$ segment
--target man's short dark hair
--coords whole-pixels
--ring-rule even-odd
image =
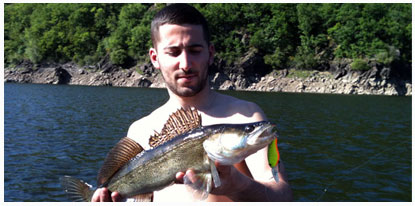
[[[185,24],[198,25],[202,25],[204,38],[209,45],[210,43],[210,34],[207,22],[205,18],[198,10],[191,6],[187,4],[171,4],[159,11],[154,17],[151,23],[151,37],[153,44],[153,46],[155,49],[159,40],[159,27],[165,24],[172,24],[181,25]]]

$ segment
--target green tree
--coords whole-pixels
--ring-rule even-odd
[[[25,55],[26,46],[25,44],[26,40],[24,34],[26,28],[30,27],[30,17],[34,10],[41,5],[37,4],[5,4],[4,17],[4,47],[5,65],[10,64],[12,65],[17,64],[24,59],[28,59]]]
[[[270,8],[270,20],[264,18],[262,24],[264,29],[259,29],[252,38],[251,44],[256,47],[261,51],[263,51],[265,63],[274,68],[287,68],[289,65],[295,52],[296,47],[298,46],[300,41],[299,38],[298,21],[296,11],[296,4],[272,4],[267,8]]]
[[[106,49],[110,52],[111,62],[118,64],[123,64],[129,59],[143,59],[147,53],[145,52],[150,44],[150,23],[151,21],[149,16],[154,13],[149,13],[150,5],[146,4],[126,4],[121,10],[118,18],[117,29],[113,31],[109,37],[105,40],[106,44],[105,45]]]
[[[266,65],[275,69],[294,67],[301,69],[326,69],[329,62],[337,58],[355,59],[355,68],[362,68],[363,62],[375,61],[385,65],[395,65],[395,63],[410,65],[412,58],[412,22],[411,4],[349,4],[193,4],[207,18],[212,34],[212,39],[217,51],[217,57],[230,64],[236,63],[245,56],[254,54],[263,58]],[[5,64],[10,67],[26,60],[36,63],[47,62],[65,62],[72,61],[79,64],[93,64],[108,56],[113,63],[126,66],[136,62],[148,61],[147,52],[151,46],[150,33],[150,22],[155,13],[165,6],[165,4],[5,4],[4,35]]]

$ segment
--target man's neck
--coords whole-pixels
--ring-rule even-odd
[[[212,107],[217,95],[215,92],[210,89],[208,85],[206,85],[206,87],[194,96],[188,97],[179,96],[168,90],[170,98],[168,102],[169,106],[173,108],[177,108],[182,107],[186,108],[191,107],[198,109],[200,111],[204,111],[208,110]]]

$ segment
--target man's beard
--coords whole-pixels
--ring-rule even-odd
[[[206,74],[208,73],[207,70],[209,68],[204,68],[206,69],[201,71],[205,71],[204,76],[201,76],[201,80],[197,82],[197,84],[193,86],[188,86],[180,88],[178,86],[175,80],[174,78],[174,82],[169,82],[165,81],[167,87],[175,94],[182,97],[191,97],[197,94],[204,89],[207,84],[208,75]],[[185,74],[190,74],[194,73],[191,69]]]

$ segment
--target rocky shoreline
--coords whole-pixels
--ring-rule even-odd
[[[389,73],[390,69],[374,67],[367,71],[351,71],[347,66],[335,65],[330,71],[308,71],[302,76],[295,73],[302,71],[288,70],[275,70],[261,76],[241,73],[223,72],[218,72],[218,69],[211,70],[209,76],[210,84],[213,89],[224,90],[260,91],[273,92],[316,93],[345,94],[372,95],[412,96],[412,84],[411,79],[407,80],[398,79]],[[14,68],[6,68],[4,72],[4,82],[24,83],[59,84],[101,86],[134,87],[164,88],[163,80],[159,71],[154,69],[150,64],[140,65],[135,66],[129,69],[124,69],[104,62],[102,62],[94,66],[80,67],[70,63],[62,64],[51,64],[35,65],[28,63],[20,65]]]

